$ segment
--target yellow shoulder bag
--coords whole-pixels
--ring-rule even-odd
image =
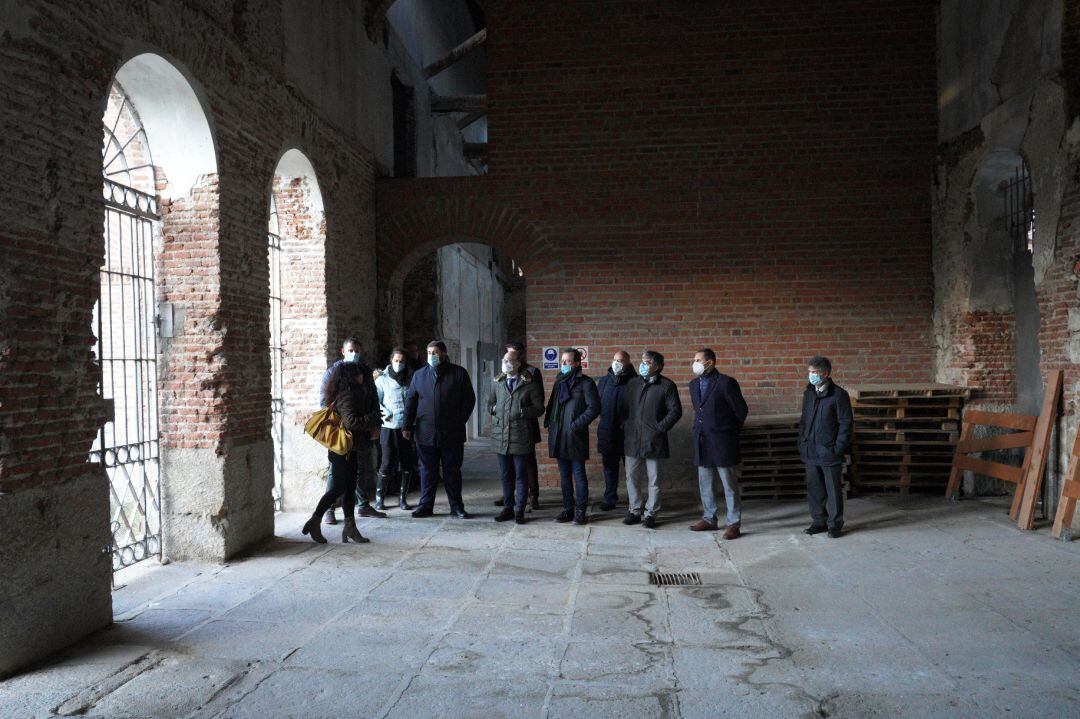
[[[351,432],[342,426],[340,416],[334,409],[334,405],[333,404],[314,413],[305,425],[305,432],[330,451],[343,456],[348,454],[351,450],[353,445],[353,438]]]

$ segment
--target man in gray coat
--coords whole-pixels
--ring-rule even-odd
[[[661,374],[664,364],[664,356],[659,352],[648,350],[643,353],[638,375],[628,383],[623,401],[625,463],[629,511],[622,523],[629,525],[640,523],[648,529],[656,528],[656,516],[661,507],[660,490],[662,460],[669,458],[668,433],[683,415],[677,387],[671,380]],[[644,483],[646,471],[648,476],[648,498],[645,500]]]

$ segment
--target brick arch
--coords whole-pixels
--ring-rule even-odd
[[[403,282],[419,260],[443,246],[461,242],[476,242],[495,247],[513,259],[523,269],[527,283],[552,276],[558,271],[550,241],[532,221],[516,210],[495,202],[458,198],[421,201],[408,208],[379,219],[378,227],[379,342],[390,345],[401,340],[401,299]]]

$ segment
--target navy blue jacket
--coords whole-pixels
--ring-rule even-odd
[[[635,375],[625,371],[617,376],[610,368],[605,376],[600,378],[598,385],[601,407],[597,432],[597,451],[603,455],[608,454],[622,456],[624,451],[624,440],[623,421],[620,411],[627,382]]]
[[[853,417],[848,392],[830,380],[827,390],[819,395],[813,385],[808,384],[804,392],[803,407],[799,427],[799,445],[800,455],[806,464],[822,466],[837,466],[843,464],[844,457],[850,449],[853,432]]]
[[[695,412],[694,430],[695,442],[695,464],[699,467],[733,467],[741,462],[739,435],[748,414],[748,408],[736,379],[712,369],[705,396],[701,395],[700,378],[696,378],[689,383],[691,401]]]
[[[429,366],[425,366],[414,373],[405,397],[405,420],[403,429],[412,431],[414,442],[426,446],[444,446],[466,443],[466,426],[475,406],[476,399],[470,376],[464,367],[445,361],[437,370]]]

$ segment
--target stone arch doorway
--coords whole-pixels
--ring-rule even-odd
[[[104,203],[103,254],[98,297],[94,307],[95,357],[101,372],[99,391],[106,404],[106,418],[91,449],[91,461],[102,464],[109,480],[111,549],[114,571],[162,553],[168,528],[164,447],[170,436],[169,420],[186,401],[166,388],[169,381],[164,337],[173,330],[173,305],[165,301],[171,265],[167,258],[163,216],[174,201],[195,195],[205,184],[208,204],[216,205],[216,155],[208,117],[193,87],[177,67],[158,54],[142,53],[122,64],[110,84],[102,119],[102,166]]]

